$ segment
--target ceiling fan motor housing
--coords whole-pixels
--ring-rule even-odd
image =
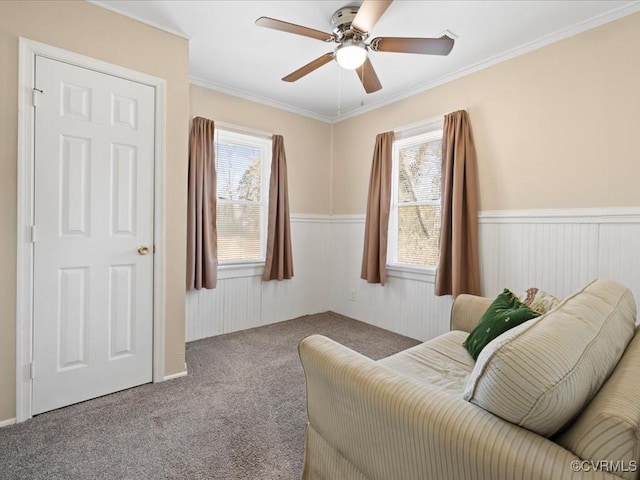
[[[339,42],[347,38],[355,38],[357,40],[364,40],[367,36],[367,32],[357,32],[352,29],[351,25],[359,10],[360,6],[346,6],[341,8],[334,13],[331,18],[332,31],[337,37]]]

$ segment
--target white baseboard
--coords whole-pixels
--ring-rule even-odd
[[[10,418],[5,420],[0,420],[0,428],[12,425],[16,423],[16,419],[14,418]]]
[[[186,376],[188,375],[188,372],[186,370],[178,373],[165,376],[164,375],[163,381],[171,380],[174,379]]]

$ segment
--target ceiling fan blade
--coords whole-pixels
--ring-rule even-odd
[[[413,38],[391,37],[379,37],[371,41],[370,47],[373,51],[424,54],[439,55],[448,55],[454,46],[454,40],[446,36],[439,38]]]
[[[359,31],[359,32],[366,33],[370,32],[371,30],[392,2],[394,0],[364,0],[358,11],[355,18],[352,23],[352,27]]]
[[[356,71],[364,88],[367,93],[373,93],[381,89],[382,86],[370,60],[367,58],[361,67],[357,67]]]
[[[256,20],[255,24],[262,27],[278,30],[299,35],[313,38],[327,42],[334,41],[334,35],[332,34],[291,23],[267,17],[261,17]]]
[[[307,64],[299,69],[282,78],[283,81],[290,82],[294,82],[329,62],[333,59],[333,53],[327,53],[320,57]]]

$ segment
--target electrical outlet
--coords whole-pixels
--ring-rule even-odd
[[[357,291],[355,290],[351,290],[350,293],[350,301],[355,302],[357,301]]]

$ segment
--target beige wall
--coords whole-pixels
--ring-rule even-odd
[[[196,85],[191,85],[191,117],[199,116],[241,127],[249,128],[273,134],[279,134],[284,137],[288,171],[290,209],[292,213],[313,214],[330,214],[330,203],[331,125],[320,121],[276,108],[253,102]]]
[[[640,205],[640,156],[637,141],[640,129],[640,13],[630,16],[526,54],[377,110],[344,121],[334,126],[333,175],[333,214],[365,213],[369,173],[375,137],[377,133],[467,107],[470,116],[478,154],[480,205],[481,210],[634,206]]]
[[[2,226],[0,236],[0,421],[15,417],[15,314],[16,282],[16,224],[18,73],[18,37],[24,37],[166,79],[167,83],[166,164],[167,249],[166,284],[165,375],[184,371],[184,302],[186,207],[186,158],[188,135],[189,103],[188,66],[188,42],[140,23],[87,3],[78,1],[9,2],[1,1],[0,7],[0,220]]]
[[[18,36],[22,36],[166,79],[167,83],[167,192],[166,375],[182,371],[184,364],[184,280],[186,208],[186,158],[189,118],[198,115],[241,126],[284,135],[289,169],[291,210],[295,213],[341,214],[364,213],[373,143],[377,133],[467,107],[471,118],[479,158],[480,205],[483,210],[504,209],[640,206],[640,162],[634,140],[640,132],[640,61],[640,14],[636,14],[503,63],[410,98],[332,126],[306,117],[195,86],[188,87],[188,42],[82,1],[0,2],[0,309],[0,421],[15,416],[15,308]]]

